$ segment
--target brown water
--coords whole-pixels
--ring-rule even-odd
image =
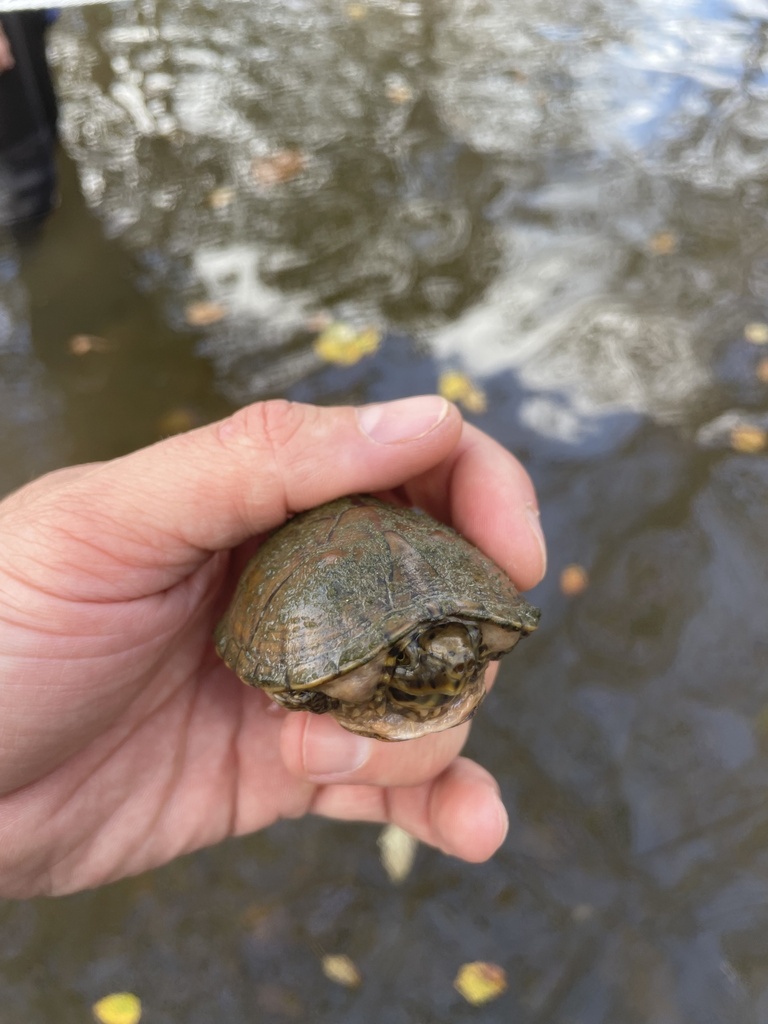
[[[768,628],[768,463],[764,452],[739,452],[739,426],[768,427],[767,347],[746,340],[745,325],[768,320],[768,8],[762,0],[586,0],[568,5],[550,0],[401,0],[142,3],[63,16],[51,39],[63,108],[62,203],[37,247],[20,252],[7,240],[0,251],[0,483],[4,489],[63,462],[110,457],[255,398],[277,395],[320,402],[364,401],[432,390],[444,369],[466,372],[486,393],[488,411],[472,418],[522,457],[538,483],[551,553],[550,575],[532,596],[546,611],[540,634],[515,654],[475,728],[469,751],[499,776],[513,825],[493,862],[474,868],[422,849],[409,879],[395,889],[379,864],[375,828],[311,821],[286,824],[89,895],[2,906],[0,1024],[87,1021],[93,1001],[111,990],[134,990],[152,1022],[306,1021],[393,1024],[512,1020],[525,1024],[764,1024],[768,1019]],[[375,325],[385,338],[378,352],[347,368],[325,364],[312,350],[319,313],[354,326]],[[494,960],[508,971],[507,994],[483,1009],[470,1009],[451,986],[461,962]],[[323,952],[348,952],[365,977],[354,993],[333,985],[320,972]],[[558,574],[571,561],[589,569],[590,585],[578,598],[561,594]],[[217,303],[227,315],[205,328],[187,323],[191,302]],[[281,149],[299,153],[277,169],[271,160]]]

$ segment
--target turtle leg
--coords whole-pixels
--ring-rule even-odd
[[[271,698],[284,709],[295,711],[307,711],[317,714],[323,714],[339,706],[339,701],[316,690],[302,691],[282,690],[278,692],[270,692]]]

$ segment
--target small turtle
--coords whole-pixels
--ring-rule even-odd
[[[283,708],[332,714],[344,727],[356,733],[388,740],[406,739],[455,726],[470,718],[485,695],[484,670],[490,660],[498,659],[538,625],[539,611],[527,603],[497,565],[453,530],[420,511],[389,505],[371,496],[345,497],[295,516],[265,541],[242,575],[231,606],[216,631],[217,652],[245,683],[264,689]]]

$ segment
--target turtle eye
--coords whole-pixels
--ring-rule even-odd
[[[397,666],[412,666],[414,663],[414,652],[405,645],[397,650],[394,661]]]

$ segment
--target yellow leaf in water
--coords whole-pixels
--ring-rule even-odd
[[[760,359],[756,367],[755,372],[758,379],[763,383],[768,383],[768,357]]]
[[[759,345],[763,345],[768,344],[768,323],[760,322],[753,322],[748,324],[744,328],[744,338],[752,344]]]
[[[272,186],[290,181],[298,176],[304,168],[306,163],[306,157],[301,151],[293,149],[280,149],[267,156],[254,159],[251,165],[251,173],[254,180],[262,186]]]
[[[742,424],[733,427],[730,436],[731,447],[736,451],[743,453],[756,453],[765,449],[768,442],[768,432],[762,428],[747,424]]]
[[[337,984],[350,988],[358,987],[362,981],[362,977],[356,965],[346,954],[325,954],[322,959],[322,970],[326,977]]]
[[[316,354],[326,362],[347,366],[355,364],[364,357],[377,351],[381,342],[381,333],[372,327],[359,331],[348,325],[337,322],[328,326],[316,339],[313,347]]]
[[[236,193],[234,188],[225,186],[217,188],[211,191],[208,196],[208,204],[212,209],[217,210],[226,209],[233,202]]]
[[[562,593],[567,596],[575,596],[583,592],[587,587],[589,583],[589,576],[587,571],[583,566],[576,564],[570,564],[563,569],[560,576],[560,588]]]
[[[648,242],[648,248],[653,255],[667,255],[676,251],[678,247],[679,241],[677,235],[671,231],[660,231],[653,235]]]
[[[447,400],[461,404],[468,411],[474,413],[484,413],[487,409],[487,400],[484,392],[465,374],[459,371],[446,371],[439,376],[437,391]]]
[[[367,13],[365,5],[361,3],[349,3],[346,9],[347,16],[353,20],[360,20],[364,18]]]
[[[227,311],[226,307],[219,303],[211,301],[200,301],[189,304],[186,308],[185,313],[185,318],[188,325],[196,327],[202,327],[211,325],[220,321],[227,315]]]
[[[418,840],[397,825],[389,824],[382,829],[377,841],[379,847],[381,860],[389,879],[394,883],[398,883],[402,881],[410,874],[418,848]]]
[[[454,986],[467,1002],[476,1006],[484,1004],[500,996],[507,988],[506,974],[503,968],[496,964],[485,962],[473,962],[462,965],[454,981]]]
[[[140,999],[134,994],[125,992],[107,995],[94,1004],[92,1009],[96,1020],[103,1024],[136,1024],[140,1021],[142,1012]]]

